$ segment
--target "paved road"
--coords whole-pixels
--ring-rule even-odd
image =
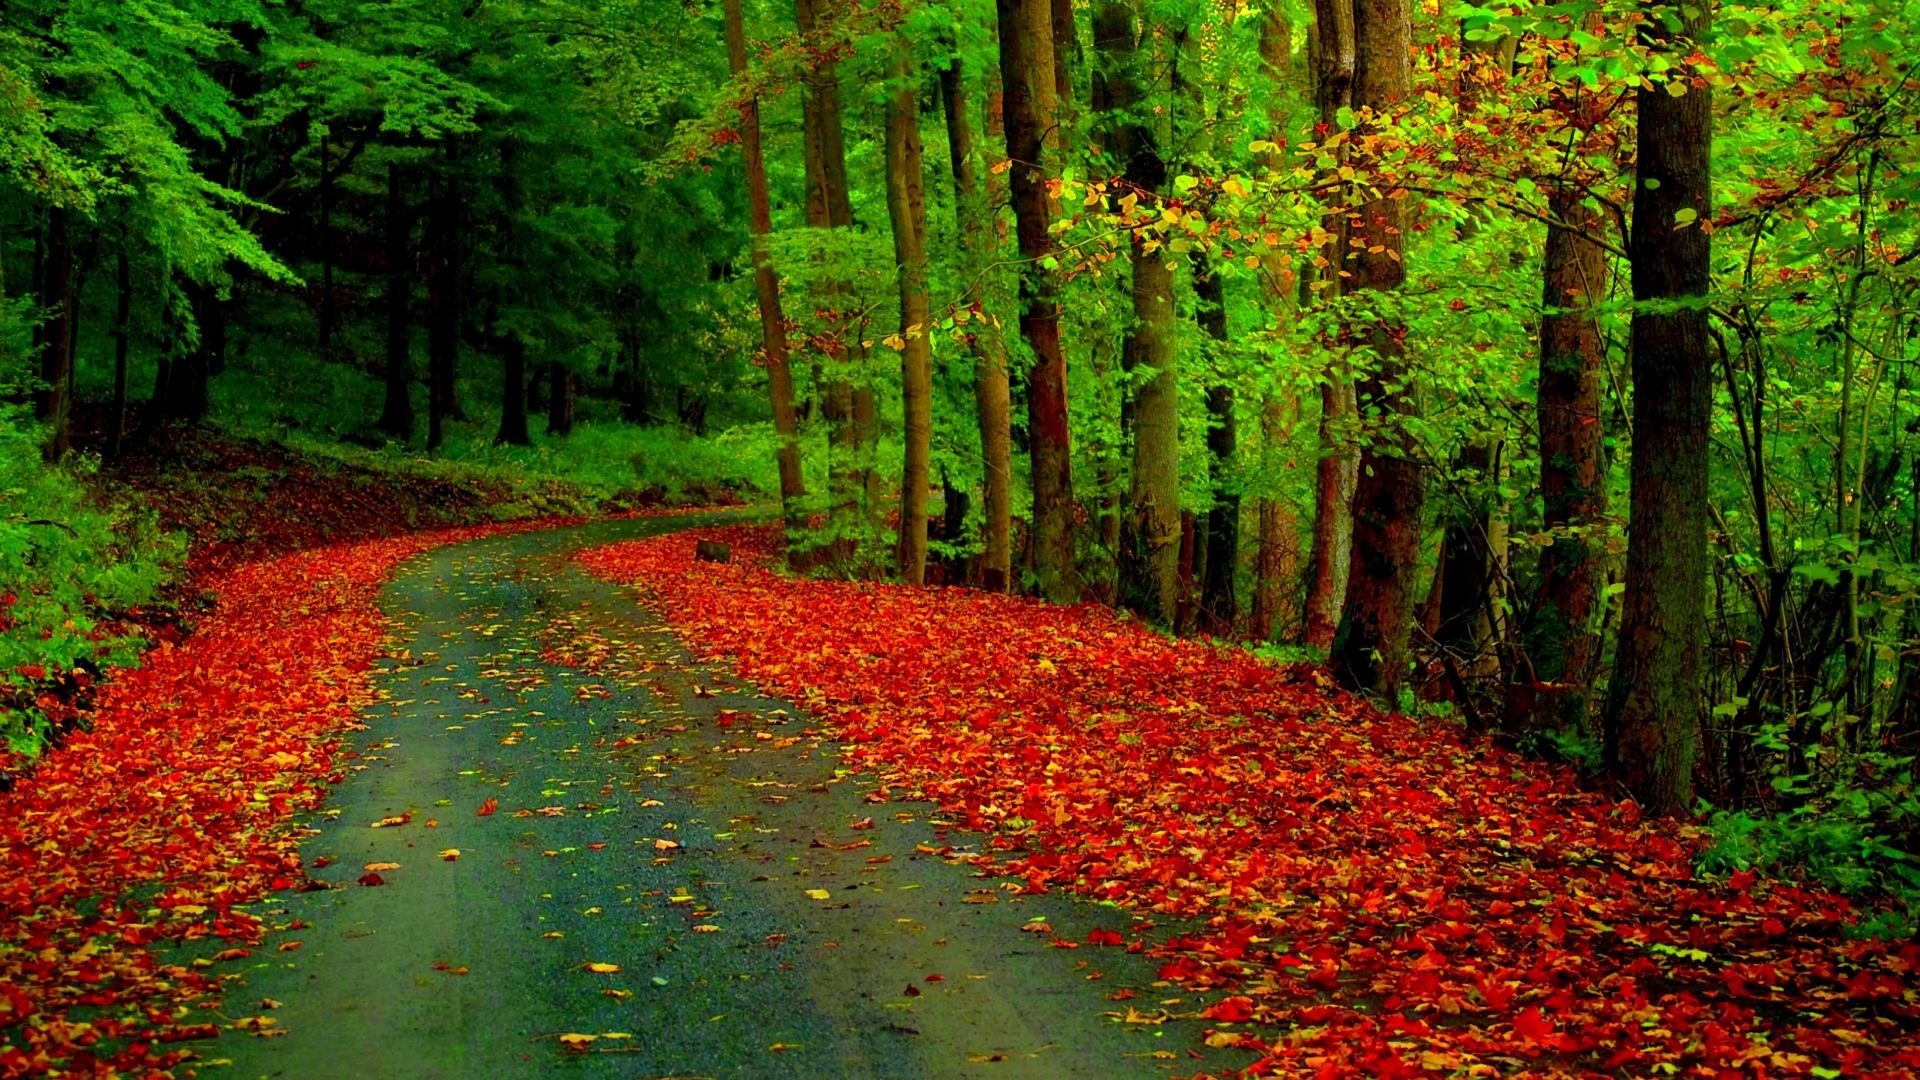
[[[939,827],[937,807],[916,803],[867,804],[861,777],[840,774],[832,745],[807,737],[807,717],[695,663],[631,594],[586,576],[565,558],[579,547],[684,527],[689,519],[621,521],[470,543],[436,551],[404,567],[384,597],[400,628],[401,649],[376,678],[390,698],[366,711],[357,760],[302,850],[333,861],[313,874],[334,888],[273,898],[270,920],[307,925],[272,937],[236,968],[247,980],[227,997],[228,1017],[269,1016],[281,1037],[227,1036],[201,1052],[230,1063],[204,1075],[314,1077],[1127,1077],[1230,1070],[1248,1055],[1205,1048],[1195,1024],[1122,1025],[1105,1014],[1132,1006],[1150,1015],[1178,991],[1153,988],[1155,962],[1114,948],[1059,949],[1021,927],[1038,918],[1071,941],[1098,927],[1132,933],[1129,915],[1061,895],[1023,898],[919,846],[968,848],[978,838]],[[596,655],[542,658],[557,621]],[[376,887],[358,883],[371,863],[397,863]],[[561,1034],[600,1036],[571,1051]]]

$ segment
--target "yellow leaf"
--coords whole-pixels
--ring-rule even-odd
[[[459,858],[461,853],[459,849],[450,848],[439,851],[439,858],[445,861],[455,861]]]
[[[598,1040],[599,1036],[590,1034],[576,1033],[564,1033],[559,1036],[559,1040],[564,1048],[573,1051],[582,1051]]]
[[[370,862],[363,865],[363,869],[369,872],[385,872],[400,869],[402,865],[396,862]]]
[[[702,933],[711,933],[716,932],[721,928],[716,925],[712,924],[697,924],[691,928],[693,932]]]
[[[565,937],[564,931],[549,931],[541,935],[543,939],[554,940],[559,940]]]
[[[584,969],[592,973],[601,974],[611,974],[618,973],[622,970],[620,965],[600,962],[589,962],[583,965]]]
[[[830,899],[830,894],[828,890],[823,888],[813,888],[805,890],[805,895],[814,900],[825,900]]]
[[[653,846],[656,851],[672,851],[680,848],[681,844],[675,841],[662,838],[653,840]]]

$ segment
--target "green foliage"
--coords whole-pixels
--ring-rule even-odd
[[[38,426],[24,422],[16,408],[0,408],[0,505],[8,509],[0,515],[0,746],[9,754],[36,754],[54,733],[36,694],[49,680],[90,679],[106,667],[134,662],[143,643],[116,622],[131,609],[149,603],[177,570],[184,552],[183,538],[160,531],[149,514],[92,491],[87,480],[97,461],[77,457],[69,467],[54,469],[40,465]]]
[[[1912,779],[1909,771],[1902,785],[1908,794],[1897,802],[1876,791],[1856,790],[1823,806],[1806,805],[1778,813],[1754,815],[1742,810],[1712,810],[1707,824],[1712,843],[1696,860],[1701,871],[1716,874],[1753,870],[1782,875],[1806,875],[1822,885],[1847,895],[1868,898],[1891,897],[1892,906],[1870,911],[1853,930],[1859,934],[1899,939],[1920,930],[1920,863],[1911,852],[1908,838],[1920,820],[1920,805],[1912,796]]]

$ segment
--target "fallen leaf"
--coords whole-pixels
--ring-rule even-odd
[[[596,974],[612,974],[619,973],[622,969],[620,965],[600,962],[589,962],[581,966],[587,971]]]
[[[363,870],[370,872],[386,872],[402,868],[400,863],[394,862],[370,862],[363,865]]]
[[[822,888],[809,888],[805,890],[805,894],[808,898],[822,901],[830,899],[830,894],[829,890]]]
[[[371,828],[388,828],[402,826],[411,821],[411,812],[384,818],[372,824]]]
[[[386,884],[385,880],[379,873],[373,872],[368,872],[357,879],[359,884],[370,887],[375,886],[381,886]]]
[[[497,799],[493,797],[487,797],[476,811],[476,816],[489,816],[496,812],[498,804]]]
[[[457,861],[460,857],[461,851],[455,848],[443,849],[438,853],[438,857],[444,861]]]

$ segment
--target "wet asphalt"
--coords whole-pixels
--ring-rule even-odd
[[[365,710],[348,769],[301,846],[319,890],[280,894],[253,909],[283,930],[223,971],[242,976],[225,998],[225,1018],[244,1026],[198,1049],[203,1077],[1148,1077],[1226,1072],[1249,1061],[1247,1052],[1207,1048],[1199,1022],[1123,1023],[1198,1009],[1200,1001],[1155,981],[1157,961],[1112,947],[1059,948],[1097,928],[1143,937],[1137,916],[1059,893],[1025,897],[963,862],[982,838],[946,827],[934,804],[874,801],[806,714],[693,659],[634,592],[593,579],[568,559],[577,549],[715,521],[714,517],[629,519],[472,542],[436,550],[403,566],[381,598],[395,623],[395,643],[374,678],[385,699]]]

